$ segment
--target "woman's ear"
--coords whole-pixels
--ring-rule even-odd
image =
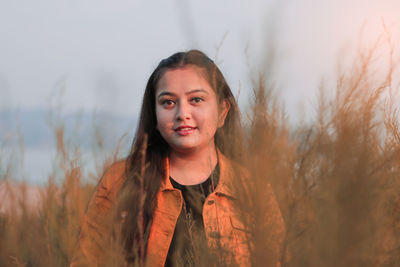
[[[225,99],[221,102],[220,109],[218,120],[218,128],[221,128],[224,124],[225,120],[230,108],[230,102]]]

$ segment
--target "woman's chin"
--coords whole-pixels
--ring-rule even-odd
[[[198,146],[186,145],[184,146],[176,146],[172,147],[172,151],[175,152],[182,153],[180,154],[185,154],[192,153],[198,151],[199,147]]]

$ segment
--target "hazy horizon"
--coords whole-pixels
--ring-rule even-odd
[[[346,71],[357,53],[357,47],[367,48],[384,33],[384,23],[391,33],[394,45],[400,40],[400,2],[394,0],[376,1],[320,1],[314,0],[292,1],[212,1],[200,2],[192,1],[79,1],[57,2],[48,0],[30,1],[16,1],[1,0],[0,8],[0,110],[12,114],[8,118],[2,117],[0,132],[10,132],[12,138],[16,138],[17,124],[10,130],[8,120],[15,118],[18,111],[61,110],[61,114],[90,114],[94,112],[111,114],[123,120],[137,117],[145,85],[148,77],[159,61],[177,51],[195,48],[202,50],[215,60],[221,69],[238,100],[241,109],[244,114],[252,92],[251,78],[256,78],[259,72],[266,73],[274,84],[276,92],[283,98],[290,122],[296,122],[313,117],[318,88],[321,80],[325,81],[329,89],[333,88],[339,65]],[[42,119],[36,118],[21,126],[29,137],[34,139],[36,127],[47,127],[44,142],[48,139],[49,153],[39,147],[37,152],[27,144],[26,151],[34,151],[25,160],[26,171],[35,176],[43,171],[47,175],[54,150],[54,140],[48,136],[52,129]],[[3,155],[8,151],[18,150],[15,139],[11,144],[2,135],[1,146],[9,144]],[[381,60],[385,60],[386,47],[383,41]],[[117,138],[111,134],[111,140]]]

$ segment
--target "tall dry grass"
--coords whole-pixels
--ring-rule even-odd
[[[378,46],[383,44],[377,41],[376,46],[359,55],[352,68],[339,74],[333,98],[326,97],[328,88],[321,87],[315,121],[292,129],[286,124],[287,119],[279,106],[278,100],[272,96],[273,89],[266,87],[261,78],[256,88],[251,112],[249,117],[252,123],[248,137],[248,166],[255,183],[253,191],[256,200],[251,208],[256,224],[254,228],[254,242],[258,244],[254,250],[254,265],[263,266],[267,259],[264,255],[269,248],[267,241],[271,231],[262,227],[263,222],[258,220],[259,215],[268,212],[265,208],[265,197],[257,189],[266,187],[268,183],[272,184],[283,214],[286,226],[286,235],[281,257],[282,266],[400,266],[399,210],[400,174],[400,148],[399,103],[394,102],[394,92],[398,92],[399,86],[394,84],[393,76],[397,69],[392,57],[384,76],[377,77],[375,64]],[[257,241],[261,234],[263,240]]]
[[[30,185],[25,182],[18,182],[10,178],[11,163],[1,165],[3,176],[0,181],[1,202],[0,207],[0,266],[67,266],[71,260],[72,253],[76,245],[80,226],[89,200],[95,188],[95,181],[99,178],[92,179],[99,174],[88,173],[87,177],[83,177],[84,164],[81,158],[79,147],[73,147],[70,139],[65,137],[64,127],[62,121],[52,122],[56,144],[57,152],[53,171],[48,175],[47,186]],[[119,143],[111,156],[103,160],[102,169],[96,172],[102,173],[106,167],[116,160],[119,150]],[[97,146],[94,150],[98,151],[101,143],[96,142]]]
[[[376,78],[374,61],[377,50],[373,48],[361,54],[351,69],[340,73],[337,80],[334,97],[328,97],[326,93],[333,88],[321,87],[315,119],[311,122],[290,126],[278,98],[274,96],[270,83],[272,77],[261,77],[254,86],[254,95],[247,116],[249,122],[244,142],[246,146],[245,163],[252,181],[248,184],[250,201],[243,201],[242,208],[248,219],[249,241],[252,245],[251,258],[253,266],[265,266],[277,260],[281,260],[281,266],[400,266],[400,147],[399,105],[394,100],[394,93],[400,88],[393,82],[397,67],[392,59],[385,76]],[[67,266],[78,237],[79,229],[88,201],[95,187],[94,183],[84,183],[83,164],[80,158],[79,147],[72,148],[64,136],[64,128],[53,126],[57,142],[57,164],[61,171],[62,183],[55,183],[56,172],[49,174],[48,185],[39,189],[40,199],[35,207],[31,207],[26,192],[27,185],[17,185],[7,177],[9,167],[1,165],[1,181],[6,189],[1,192],[1,199],[7,198],[11,205],[0,213],[0,266]],[[277,255],[273,226],[266,224],[270,208],[265,188],[271,184],[285,221],[286,230],[284,241]],[[100,165],[101,170],[117,160],[118,147],[114,155]],[[191,265],[201,265],[195,255]],[[112,263],[119,266],[118,257],[114,257]]]

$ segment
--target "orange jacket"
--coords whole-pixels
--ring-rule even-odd
[[[232,162],[218,151],[220,171],[220,176],[218,184],[214,191],[206,198],[203,208],[203,220],[207,241],[210,248],[216,247],[217,243],[232,254],[234,258],[226,261],[233,260],[241,266],[250,266],[249,249],[247,239],[248,234],[245,226],[241,221],[235,208],[235,195],[232,183]],[[114,164],[105,174],[99,184],[89,204],[81,229],[78,245],[73,257],[71,266],[97,266],[105,263],[99,261],[104,250],[101,246],[103,240],[108,238],[103,234],[107,232],[105,218],[110,218],[113,204],[125,179],[124,173],[126,162],[122,161]],[[183,206],[183,198],[180,191],[173,187],[169,179],[169,166],[168,159],[164,159],[164,166],[166,171],[157,195],[156,206],[148,240],[146,257],[148,266],[163,266],[167,256],[177,220]],[[275,220],[275,224],[279,227],[280,236],[283,237],[283,221],[277,204],[270,188],[274,208],[268,219]]]

